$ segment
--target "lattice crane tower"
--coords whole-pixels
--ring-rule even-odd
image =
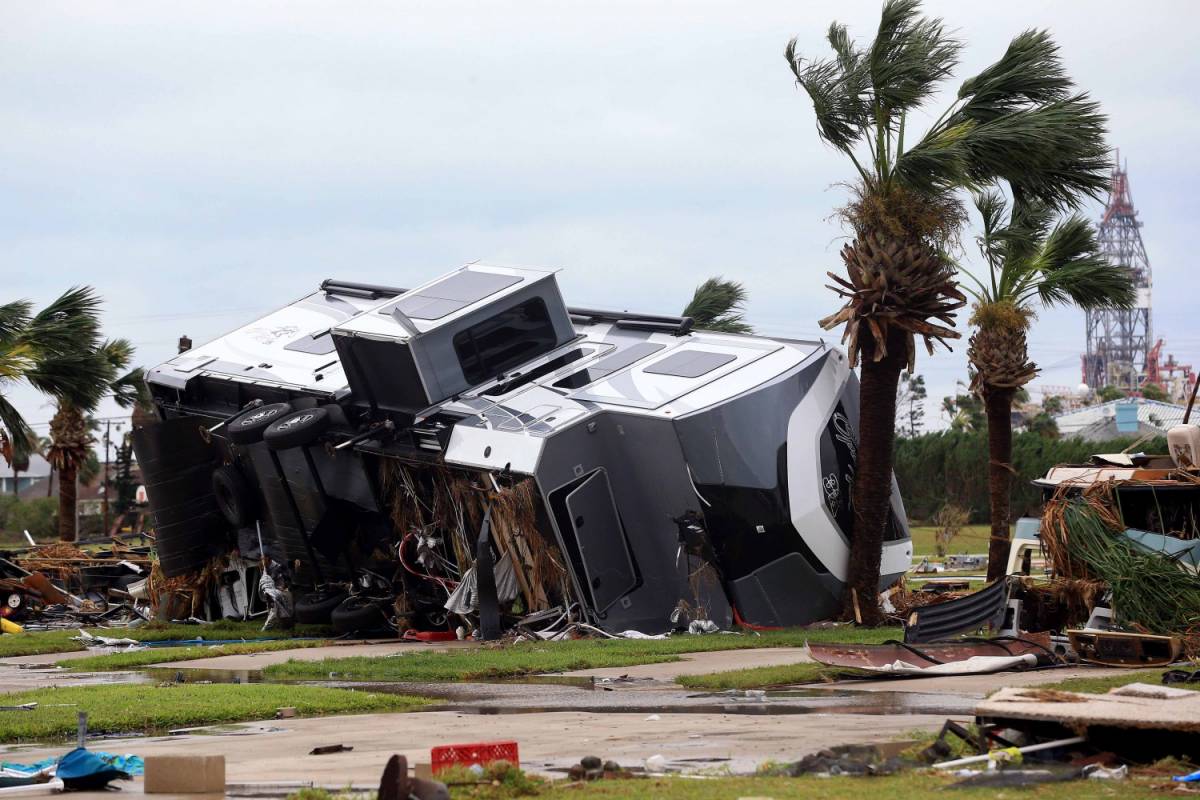
[[[1086,353],[1083,357],[1083,382],[1095,391],[1109,384],[1125,390],[1137,390],[1145,376],[1152,342],[1151,309],[1151,269],[1140,231],[1143,223],[1139,221],[1133,203],[1126,169],[1120,165],[1119,154],[1113,170],[1109,200],[1097,230],[1102,253],[1113,263],[1124,266],[1132,271],[1138,291],[1137,307],[1129,310],[1107,309],[1086,312]]]

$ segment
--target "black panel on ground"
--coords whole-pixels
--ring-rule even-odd
[[[215,465],[215,453],[200,435],[200,423],[195,417],[178,417],[148,427],[134,428],[133,446],[149,497],[150,508],[155,520],[157,551],[165,577],[179,576],[199,570],[221,549],[228,526],[213,495],[212,476]]]
[[[750,624],[768,626],[794,626],[828,618],[836,613],[840,606],[839,598],[827,590],[806,559],[798,553],[792,553],[774,560],[742,578],[730,582],[730,588],[740,615]]]

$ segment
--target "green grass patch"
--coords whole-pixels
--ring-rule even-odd
[[[78,635],[78,631],[55,630],[40,632],[25,632],[17,634],[0,634],[0,659],[11,657],[78,651],[84,649],[80,643],[71,641],[71,637]]]
[[[130,638],[144,642],[201,639],[210,640],[250,640],[263,638],[294,637],[318,637],[332,635],[332,628],[321,625],[298,625],[293,631],[261,631],[262,622],[221,620],[207,625],[192,625],[152,622],[137,628],[85,629],[88,633],[116,638]],[[79,630],[52,630],[0,635],[0,658],[81,651],[86,648],[72,638],[79,635]]]
[[[1037,688],[1093,694],[1103,694],[1113,689],[1133,683],[1146,683],[1154,685],[1161,685],[1161,677],[1165,669],[1160,669],[1134,671],[1108,676],[1070,678],[1056,683],[1042,685]],[[1170,684],[1176,688],[1200,691],[1200,683]],[[1200,668],[1200,664],[1192,664],[1183,668],[1191,671]]]
[[[858,671],[832,667],[814,662],[805,662],[794,664],[756,667],[702,674],[681,675],[675,681],[686,688],[710,691],[756,689],[828,681],[844,676],[865,674]]]
[[[55,665],[75,671],[100,671],[123,670],[176,661],[212,658],[229,655],[241,655],[273,651],[322,646],[327,645],[329,641],[318,639],[253,642],[207,646],[157,647],[134,651],[62,660]]]
[[[948,545],[947,550],[950,554],[967,553],[987,553],[990,539],[990,525],[966,525]],[[932,556],[936,554],[935,535],[936,528],[932,526],[910,526],[914,557]]]
[[[278,707],[293,706],[301,716],[409,711],[428,702],[422,698],[311,686],[291,686],[264,684],[171,684],[165,686],[124,684],[49,688],[0,695],[4,706],[38,702],[36,710],[0,712],[0,743],[67,739],[75,735],[78,711],[87,711],[89,731],[96,734],[132,733],[159,734],[173,728],[273,718]]]
[[[799,777],[717,777],[703,780],[673,777],[630,780],[597,781],[581,786],[560,781],[549,785],[537,796],[549,800],[564,798],[619,798],[652,797],[658,800],[728,800],[741,797],[768,797],[774,800],[858,800],[868,794],[893,800],[925,800],[954,782],[956,778],[921,773],[883,777]],[[996,789],[973,789],[955,790],[951,796],[968,800],[1014,795],[1026,800],[1068,800],[1100,798],[1149,798],[1160,796],[1148,781],[1130,780],[1111,787],[1103,781],[1082,781],[1034,786],[1014,792],[998,793]],[[452,798],[489,798],[508,796],[499,793],[492,795],[486,787],[472,787],[464,791],[453,791]]]
[[[842,626],[823,629],[794,629],[766,632],[759,636],[714,634],[700,636],[680,635],[664,640],[582,640],[555,642],[532,642],[445,651],[416,651],[382,657],[354,657],[301,662],[291,661],[266,667],[263,674],[270,679],[318,680],[327,678],[331,672],[345,680],[426,681],[461,681],[518,677],[526,675],[679,661],[681,655],[698,652],[769,647],[800,647],[806,642],[876,643],[901,637],[901,630],[895,627],[870,629]]]

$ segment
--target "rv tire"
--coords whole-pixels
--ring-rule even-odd
[[[215,470],[212,476],[213,493],[218,507],[228,523],[235,528],[249,527],[255,520],[255,495],[249,484],[236,467],[225,465]]]
[[[322,407],[300,410],[284,416],[266,428],[262,438],[271,449],[277,450],[303,446],[314,441],[329,428],[331,420],[328,411]]]

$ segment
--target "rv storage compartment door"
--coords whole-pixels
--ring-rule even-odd
[[[567,496],[565,502],[585,573],[584,577],[591,593],[596,611],[602,613],[620,598],[636,587],[637,577],[606,473],[603,469],[595,471]]]

